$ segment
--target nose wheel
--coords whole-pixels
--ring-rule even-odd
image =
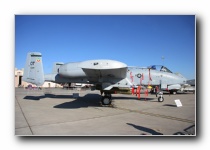
[[[162,95],[158,97],[158,102],[163,102],[164,100],[163,96]]]
[[[158,102],[163,102],[164,100],[163,96],[163,92],[161,90],[158,94]]]

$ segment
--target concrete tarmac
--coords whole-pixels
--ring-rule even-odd
[[[112,106],[108,107],[102,107],[100,101],[101,97],[99,91],[81,90],[83,91],[60,89],[62,88],[57,88],[37,90],[28,90],[21,88],[15,88],[15,135],[20,136],[165,136],[163,135],[170,136],[196,136],[196,103],[195,94],[189,93],[184,94],[168,95],[169,94],[164,95],[164,102],[158,102],[156,96],[150,94],[145,99],[145,95],[142,92],[140,100],[134,95],[116,94],[112,94]],[[183,106],[181,107],[177,107],[174,101],[176,98],[180,100]],[[79,97],[75,98],[73,93],[79,93]]]

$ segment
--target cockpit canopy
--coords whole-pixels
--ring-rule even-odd
[[[149,69],[156,70],[165,72],[172,73],[169,69],[164,66],[160,65],[152,65],[147,68]]]

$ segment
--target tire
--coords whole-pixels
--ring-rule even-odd
[[[158,102],[163,102],[164,100],[164,98],[160,96],[159,98],[158,96]]]
[[[102,97],[102,101],[101,99],[102,105],[110,105],[111,103],[111,97],[107,96]]]
[[[177,91],[170,91],[170,94],[176,95],[177,93]]]

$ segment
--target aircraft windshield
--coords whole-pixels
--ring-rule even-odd
[[[164,66],[160,65],[153,65],[148,67],[148,68],[155,70],[166,72],[172,73],[169,69]]]

